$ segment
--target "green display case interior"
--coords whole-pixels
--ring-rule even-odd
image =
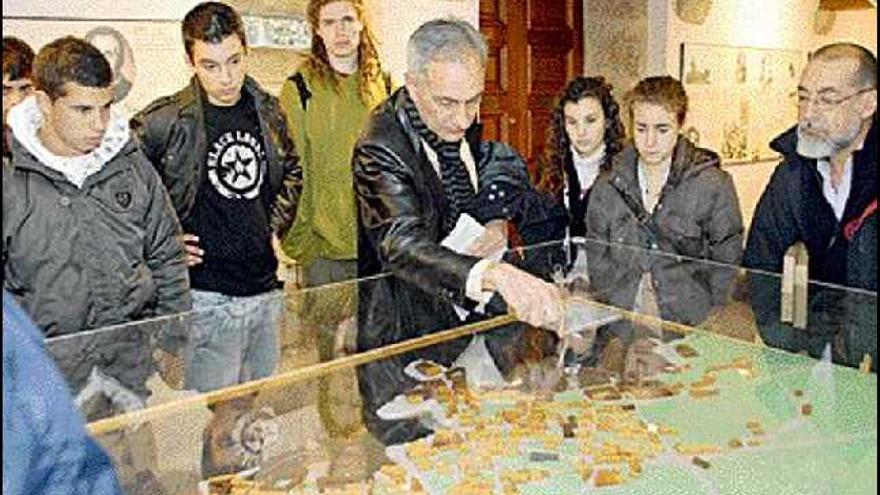
[[[209,391],[188,390],[194,348],[211,350],[205,322],[240,316],[234,306],[170,316],[52,339],[47,342],[72,388],[92,433],[114,458],[120,478],[137,493],[138,474],[149,470],[167,493],[378,494],[756,494],[865,494],[877,492],[877,381],[872,362],[863,362],[863,340],[876,337],[876,293],[812,283],[805,284],[806,328],[779,321],[785,283],[781,276],[620,246],[578,243],[571,247],[553,244],[513,250],[506,257],[519,261],[566,252],[556,273],[545,273],[565,294],[567,331],[576,331],[578,338],[559,339],[554,331],[528,327],[501,311],[445,328],[403,328],[409,337],[377,349],[358,349],[357,303],[361,294],[394,279],[389,275],[302,290],[291,284],[262,303],[284,305],[284,321],[276,333],[278,358],[272,374]],[[812,356],[779,350],[761,342],[768,326],[832,344]],[[630,292],[646,271],[652,274],[658,305],[619,303],[617,289]],[[107,385],[130,382],[138,368],[142,390]],[[245,363],[252,350],[244,338],[240,348]],[[218,363],[218,372],[237,363]]]

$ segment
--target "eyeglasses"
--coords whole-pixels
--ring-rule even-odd
[[[849,95],[841,97],[835,97],[828,94],[819,94],[814,96],[801,92],[796,93],[798,107],[802,109],[811,101],[817,110],[829,110],[857,96],[867,92],[876,90],[876,87],[866,87],[854,92]]]

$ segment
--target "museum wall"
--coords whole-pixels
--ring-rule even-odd
[[[650,8],[650,15],[667,20],[666,57],[661,61],[652,60],[651,68],[657,71],[664,67],[671,73],[677,72],[679,47],[682,42],[695,42],[714,43],[727,45],[793,49],[807,52],[831,41],[844,40],[860,43],[876,52],[877,29],[876,9],[842,11],[817,16],[818,0],[764,0],[760,2],[737,0],[648,0],[653,6],[662,3],[665,8]]]
[[[681,43],[698,42],[737,46],[776,48],[786,48],[806,50],[812,46],[812,26],[818,0],[767,0],[759,2],[736,0],[665,0],[669,6],[664,13],[668,22],[665,64],[652,66],[674,75],[678,73],[679,49]]]
[[[830,16],[833,20],[829,31],[825,34],[816,36],[816,45],[833,41],[849,41],[858,43],[870,49],[877,54],[877,12],[875,8],[862,10],[840,11]]]
[[[876,9],[817,13],[818,0],[764,0],[760,1],[730,0],[647,0],[649,12],[645,75],[668,74],[679,77],[681,43],[697,45],[704,44],[751,47],[768,50],[754,50],[754,55],[769,53],[773,57],[797,55],[804,61],[810,51],[833,41],[852,41],[867,47],[876,53],[877,33]],[[783,99],[795,88],[800,69],[797,65],[794,78],[777,69],[774,83],[763,86],[756,86],[749,97],[722,96],[723,92],[713,93],[699,86],[686,85],[695,110],[692,114],[709,115],[714,122],[722,122],[725,112],[734,114],[741,128],[751,134],[752,141],[739,159],[725,158],[725,167],[732,175],[738,191],[744,219],[748,225],[757,202],[777,162],[775,158],[766,159],[765,141],[796,122],[796,107]],[[731,142],[707,138],[702,144],[721,152],[730,147]],[[701,107],[701,98],[715,103],[715,107],[707,109]],[[755,78],[760,77],[755,71],[751,71]],[[719,48],[719,54],[723,55],[724,48]]]
[[[185,0],[141,2],[129,0],[91,0],[84,2],[80,0],[58,0],[44,1],[22,0],[3,0],[2,5],[2,14],[4,19],[9,16],[23,16],[30,17],[104,19],[180,19],[193,6],[199,3],[199,0]]]
[[[406,65],[406,42],[413,31],[425,21],[435,18],[452,16],[467,20],[476,26],[479,18],[479,0],[367,0],[367,9],[380,44],[379,49],[385,69],[389,71],[395,84],[402,84]]]
[[[601,75],[613,86],[615,96],[621,98],[628,89],[635,85],[646,71],[648,38],[649,30],[648,0],[584,0],[584,74],[588,76]]]
[[[129,112],[141,108],[157,96],[169,93],[186,84],[189,76],[183,53],[180,35],[180,20],[187,10],[182,4],[195,2],[182,2],[173,7],[177,2],[151,2],[149,10],[143,4],[130,0],[120,0],[113,2],[114,8],[110,9],[110,1],[104,0],[88,3],[60,0],[53,2],[29,2],[17,0],[3,3],[3,17],[2,26],[4,34],[17,36],[27,42],[36,50],[46,43],[63,35],[84,36],[93,29],[102,26],[110,26],[121,34],[131,46],[127,58],[134,61],[127,64],[124,71],[133,85],[129,94],[123,102],[123,108]]]

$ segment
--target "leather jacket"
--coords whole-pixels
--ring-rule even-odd
[[[354,183],[359,216],[359,277],[379,275],[359,282],[358,333],[358,350],[367,350],[455,327],[483,317],[473,314],[464,322],[455,314],[451,302],[464,307],[474,304],[465,299],[466,278],[478,258],[456,253],[439,245],[449,232],[444,231],[443,220],[446,205],[441,181],[426,154],[421,139],[412,126],[402,107],[406,94],[400,89],[374,111],[356,145],[353,156]],[[381,421],[375,410],[415,383],[401,371],[405,365],[418,356],[449,366],[465,348],[471,339],[465,338],[362,366],[359,370],[359,385],[364,401],[365,422],[374,435],[386,444],[408,441],[430,433],[414,421]],[[514,150],[500,143],[480,142],[480,124],[474,124],[465,134],[476,165],[478,180],[476,203],[467,210],[480,222],[501,218],[516,221],[519,202],[532,191],[524,162]],[[490,332],[486,346],[503,373],[510,366],[519,340],[519,325]],[[503,309],[490,304],[489,313]]]
[[[172,95],[159,98],[132,118],[131,127],[144,152],[158,171],[170,195],[181,224],[185,225],[193,210],[207,153],[207,143],[203,111],[204,91],[194,77],[189,86]],[[274,202],[265,205],[270,214],[270,226],[282,239],[293,222],[302,189],[302,171],[298,164],[299,157],[289,135],[285,117],[275,97],[263,91],[253,79],[247,76],[242,89],[252,96],[259,117],[261,132],[268,159],[268,178]]]

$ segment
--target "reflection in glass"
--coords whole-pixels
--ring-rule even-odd
[[[138,456],[155,458],[154,472],[167,493],[196,493],[231,485],[313,495],[332,488],[358,493],[471,493],[483,485],[509,487],[524,493],[579,493],[600,486],[618,486],[634,494],[693,489],[701,478],[725,493],[784,493],[789,486],[803,492],[861,493],[876,484],[876,375],[755,344],[755,295],[745,282],[757,274],[740,268],[620,246],[582,243],[574,247],[587,255],[558,279],[568,295],[568,324],[583,337],[573,358],[560,360],[561,343],[546,332],[525,327],[504,315],[453,325],[447,340],[431,341],[437,321],[429,316],[402,324],[403,338],[375,348],[321,363],[314,326],[303,321],[305,291],[289,291],[282,296],[285,315],[279,341],[279,361],[275,375],[203,394],[186,388],[186,354],[196,336],[195,313],[50,340],[50,347],[71,380],[86,388],[94,364],[120,350],[119,363],[159,357],[155,369],[145,378],[147,408],[129,413],[124,396],[118,396],[110,416],[89,425],[103,444],[111,446],[124,436]],[[810,291],[834,302],[815,306],[806,334],[834,320],[847,329],[848,340],[858,339],[876,314],[876,294],[811,283]],[[223,409],[234,412],[220,419],[231,434],[226,450],[249,459],[252,469],[236,476],[214,477],[209,484],[201,470],[204,428]],[[639,311],[633,287],[646,266],[660,282],[656,316]],[[343,435],[332,435],[320,419],[318,392],[329,381],[329,404],[339,404],[339,421],[349,426]],[[308,290],[376,292],[384,276]],[[562,243],[522,248],[514,254],[527,261],[539,249],[563,249]],[[110,448],[118,467],[130,462],[119,449]],[[248,403],[249,414],[235,413],[240,403]],[[645,481],[659,477],[669,481],[660,486]],[[779,286],[778,275],[760,274]],[[748,477],[730,475],[747,471]]]

